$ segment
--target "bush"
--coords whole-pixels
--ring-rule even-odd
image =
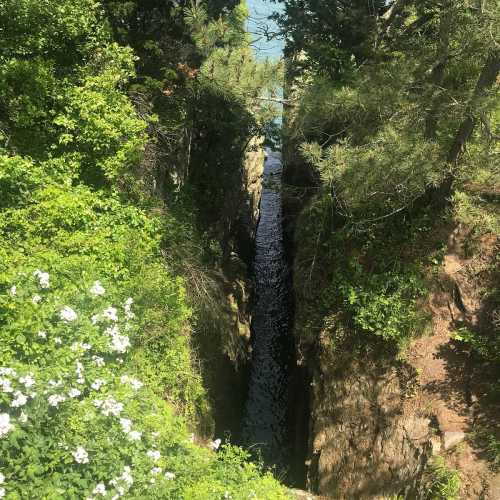
[[[0,106],[4,112],[0,118],[0,414],[0,498],[144,498],[286,498],[282,486],[248,459],[247,453],[224,444],[218,453],[195,444],[189,431],[201,420],[210,418],[207,396],[192,358],[191,335],[193,314],[186,298],[185,281],[180,276],[181,256],[171,249],[197,231],[143,188],[140,168],[147,139],[148,111],[139,116],[126,91],[136,59],[131,49],[114,44],[100,1],[92,0],[7,0],[0,14]]]
[[[459,500],[460,485],[461,487],[460,475],[458,471],[447,467],[442,457],[436,456],[428,465],[428,471],[430,475],[430,482],[426,493],[425,498],[431,500]]]
[[[366,274],[355,265],[352,270],[357,269],[350,276],[350,283],[344,281],[339,287],[346,309],[352,316],[355,326],[364,332],[378,336],[387,341],[393,342],[400,345],[409,339],[422,323],[423,318],[417,307],[418,299],[425,295],[425,287],[419,274],[409,269],[404,273],[391,272],[376,274]]]
[[[456,330],[453,336],[454,339],[460,342],[467,344],[483,358],[495,362],[500,360],[500,342],[497,336],[493,335],[490,337],[486,336],[482,336],[472,331],[466,327],[461,327]]]
[[[1,492],[8,498],[74,498],[108,496],[136,498],[147,496],[151,498],[219,498],[225,494],[247,499],[253,490],[256,496],[265,491],[267,498],[286,498],[271,476],[261,476],[258,467],[246,463],[247,454],[226,445],[218,455],[197,447],[190,441],[186,428],[161,397],[156,395],[150,380],[145,383],[137,378],[131,358],[139,336],[138,315],[143,307],[135,307],[133,299],[125,297],[112,283],[80,279],[70,274],[52,274],[42,270],[25,268],[10,287],[0,295],[0,324],[2,328],[2,343],[0,351],[0,468],[3,482]]]

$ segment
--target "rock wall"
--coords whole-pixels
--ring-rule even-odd
[[[322,332],[314,339],[304,329],[304,310],[297,307],[295,335],[297,342],[297,357],[310,372],[309,446],[307,460],[307,490],[334,499],[374,499],[400,497],[420,499],[428,498],[429,485],[434,481],[427,466],[435,455],[441,456],[448,467],[459,471],[461,482],[460,499],[498,499],[499,477],[487,462],[483,446],[475,436],[476,431],[486,427],[492,430],[499,428],[499,408],[488,399],[485,385],[495,380],[482,361],[471,355],[470,349],[454,340],[455,329],[465,324],[480,331],[491,328],[491,317],[495,317],[495,311],[487,307],[487,290],[499,278],[494,263],[499,247],[499,241],[491,236],[473,237],[466,228],[443,226],[431,236],[445,243],[446,248],[441,265],[429,275],[430,294],[421,306],[428,314],[431,323],[399,355],[389,354],[387,347],[366,336],[362,349],[356,339],[360,335],[352,331],[341,331],[335,310],[326,318]]]
[[[231,241],[229,242],[230,250],[224,252],[226,256],[222,269],[224,278],[223,286],[227,301],[228,313],[231,318],[233,337],[229,339],[227,352],[233,362],[238,363],[238,358],[247,359],[250,336],[250,326],[251,318],[250,301],[252,292],[251,287],[251,267],[253,259],[255,235],[259,217],[259,207],[261,197],[265,155],[262,145],[263,139],[254,139],[250,144],[246,155],[241,178],[242,184],[239,189],[239,197],[238,208],[234,214],[227,214],[232,217],[234,228]]]
[[[398,494],[410,499],[414,495],[432,450],[430,420],[425,414],[415,414],[410,402],[412,373],[405,364],[397,364],[378,355],[351,355],[348,349],[342,350],[333,349],[329,334],[320,337],[314,362],[315,369],[312,383],[310,433],[310,454],[308,458],[308,488],[331,498],[339,499],[392,497]]]
[[[228,204],[233,212],[224,214],[230,228],[229,237],[222,242],[224,259],[220,268],[210,270],[206,290],[207,298],[204,310],[200,313],[204,320],[200,324],[201,330],[196,337],[197,349],[200,353],[201,370],[212,405],[212,414],[215,427],[210,429],[208,433],[220,437],[228,436],[233,443],[238,441],[246,396],[248,372],[247,364],[250,356],[251,312],[252,286],[251,270],[254,248],[254,239],[258,221],[264,163],[264,151],[261,146],[262,140],[256,140],[250,147],[245,159],[240,178],[242,183],[229,195],[233,198]]]

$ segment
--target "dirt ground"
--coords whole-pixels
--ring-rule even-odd
[[[432,317],[432,331],[429,336],[421,337],[412,344],[407,353],[408,361],[417,371],[419,384],[414,398],[409,402],[417,413],[429,415],[436,434],[432,439],[433,452],[444,455],[447,465],[460,471],[462,485],[460,494],[462,499],[500,499],[500,474],[493,471],[474,435],[479,425],[487,424],[488,428],[499,429],[500,417],[500,408],[485,399],[484,389],[487,375],[469,350],[452,338],[459,326],[467,326],[476,330],[481,328],[485,313],[483,299],[491,263],[499,248],[499,243],[495,237],[484,237],[476,241],[476,249],[471,257],[466,256],[464,249],[468,234],[466,229],[458,227],[450,234],[446,253],[427,306]]]

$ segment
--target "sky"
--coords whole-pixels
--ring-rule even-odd
[[[248,25],[248,29],[256,41],[255,46],[257,56],[262,59],[269,58],[281,58],[283,47],[283,40],[273,40],[269,42],[261,35],[253,33],[262,31],[262,25],[267,25],[271,31],[277,29],[274,23],[266,19],[273,12],[282,8],[281,4],[274,3],[268,0],[246,0],[250,11],[250,17]]]

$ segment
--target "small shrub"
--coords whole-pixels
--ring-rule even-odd
[[[345,306],[352,316],[355,326],[362,331],[382,338],[387,341],[391,341],[400,344],[409,339],[422,323],[423,318],[417,307],[417,300],[425,294],[425,287],[422,280],[416,272],[399,273],[393,272],[366,275],[358,268],[354,267],[355,271],[351,276],[351,285],[344,282],[339,287]]]
[[[490,430],[486,428],[482,427],[475,432],[475,436],[478,440],[479,444],[486,450],[487,458],[491,462],[492,466],[496,469],[500,468],[500,439]]]
[[[284,489],[269,475],[263,475],[259,467],[247,462],[248,454],[226,444],[218,455],[191,443],[186,426],[164,399],[176,401],[177,394],[157,394],[157,378],[153,376],[139,380],[139,368],[134,362],[134,352],[140,339],[141,315],[151,304],[125,297],[112,280],[97,281],[72,274],[50,273],[44,270],[24,268],[0,294],[0,324],[2,339],[0,350],[0,496],[13,500],[23,498],[84,498],[113,497],[146,498],[252,498],[285,499]],[[168,367],[179,376],[191,367],[176,349],[156,340],[155,345],[161,347],[168,358]],[[170,294],[180,294],[174,288]],[[189,352],[185,343],[181,348]],[[158,360],[160,367],[166,362]]]
[[[458,471],[447,467],[442,457],[436,456],[428,466],[428,471],[430,475],[430,479],[429,488],[425,498],[429,500],[458,500],[461,483],[460,479],[460,475]]]
[[[486,359],[495,361],[500,360],[500,343],[496,337],[491,338],[482,336],[472,331],[468,328],[464,326],[457,329],[453,335],[453,338],[458,341],[468,345],[482,357]]]

